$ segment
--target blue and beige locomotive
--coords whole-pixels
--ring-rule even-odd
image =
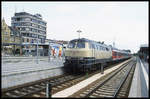
[[[101,43],[91,40],[83,38],[79,39],[74,39],[70,41],[65,51],[65,61],[64,65],[65,69],[66,69],[72,72],[77,72],[81,71],[81,72],[94,70],[99,69],[101,64],[113,61],[113,56],[112,58],[113,52],[112,54],[112,49],[111,47],[106,45],[106,44]]]

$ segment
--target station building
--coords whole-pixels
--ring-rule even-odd
[[[143,44],[140,46],[140,50],[138,52],[140,58],[146,60],[149,58],[149,49],[148,44]]]

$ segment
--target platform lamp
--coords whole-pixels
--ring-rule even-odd
[[[77,31],[79,34],[79,40],[80,38],[80,34],[82,31],[81,30],[77,30]]]

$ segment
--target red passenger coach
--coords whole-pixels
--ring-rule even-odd
[[[112,59],[115,60],[119,60],[131,57],[131,54],[128,52],[120,50],[114,49],[116,50],[112,50]]]

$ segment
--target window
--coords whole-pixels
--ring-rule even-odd
[[[6,36],[4,39],[5,41],[9,39],[7,38]]]
[[[29,39],[27,37],[27,42],[29,42]]]
[[[29,33],[29,37],[32,37],[32,35],[33,34]]]
[[[31,39],[31,43],[34,43],[34,41],[35,40]]]
[[[20,18],[17,18],[16,21],[20,21]]]
[[[23,36],[26,36],[26,33],[22,33]]]
[[[101,49],[104,50],[104,49],[101,45]]]
[[[28,18],[25,18],[25,21],[30,21],[32,19]]]
[[[95,49],[95,45],[93,44],[92,43],[92,48]]]
[[[99,46],[97,44],[96,46],[97,50],[99,50]]]
[[[27,28],[25,29],[28,31],[31,29]]]
[[[25,31],[25,27],[22,27],[21,30],[24,31]]]
[[[88,44],[90,49],[92,49],[92,44],[89,42]]]
[[[11,38],[11,41],[15,41],[14,38]]]
[[[100,46],[98,44],[97,48],[98,46],[98,50],[100,50]]]
[[[8,34],[8,32],[4,32],[4,34]]]
[[[106,48],[104,46],[104,51],[106,51]]]
[[[68,46],[66,47],[71,48],[75,48],[75,46],[76,42],[69,42]]]
[[[106,48],[106,51],[109,51],[109,48]]]
[[[22,38],[22,42],[24,42],[24,38]]]
[[[85,42],[83,41],[70,41],[67,47],[70,48],[85,48]]]
[[[77,48],[85,48],[85,42],[78,41],[77,44]]]

